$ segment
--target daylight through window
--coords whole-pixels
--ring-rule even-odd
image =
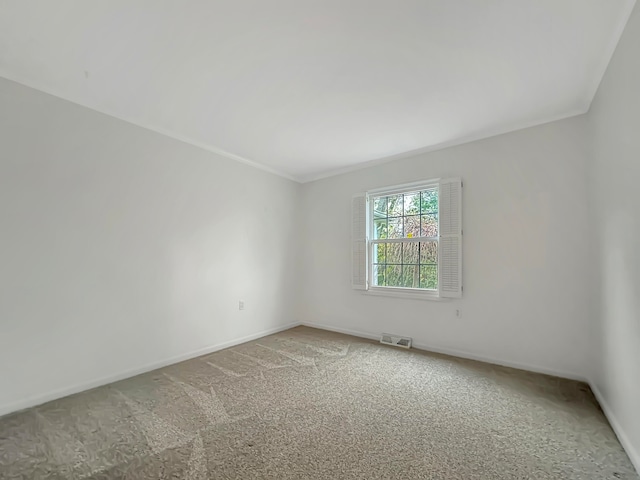
[[[438,232],[439,224],[438,185],[428,185],[399,193],[374,195],[370,195],[370,244],[371,250],[370,259],[371,285],[375,287],[389,287],[434,290],[438,290]]]

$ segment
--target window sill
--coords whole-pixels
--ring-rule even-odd
[[[435,301],[447,301],[451,299],[447,298],[443,298],[439,296],[437,291],[416,291],[412,289],[408,289],[387,287],[371,287],[362,293],[375,296],[385,296],[389,297],[413,299]]]

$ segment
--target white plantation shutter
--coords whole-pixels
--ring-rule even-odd
[[[441,297],[458,298],[462,296],[462,189],[461,178],[440,179],[439,186],[439,274],[439,288]]]
[[[355,289],[367,290],[367,231],[366,196],[361,194],[353,197],[352,202],[352,287]]]

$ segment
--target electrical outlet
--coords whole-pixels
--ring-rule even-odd
[[[455,314],[457,318],[461,318],[462,317],[461,308],[460,310],[459,308],[455,310]]]
[[[239,300],[239,303],[238,304],[239,310],[244,310],[245,308],[245,302],[243,300]]]

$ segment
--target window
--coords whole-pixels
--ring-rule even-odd
[[[460,297],[462,292],[461,277],[461,179],[442,179],[375,190],[354,197],[353,210],[353,287],[378,293],[424,297]]]
[[[395,287],[434,290],[438,289],[437,261],[438,257],[438,189],[436,185],[399,193],[370,195],[369,200],[370,212],[369,233],[371,254],[370,285],[376,287]]]

